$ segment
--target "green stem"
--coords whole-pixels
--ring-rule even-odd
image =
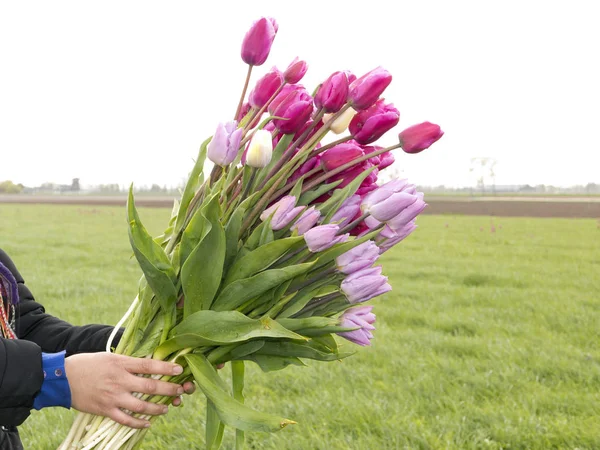
[[[353,229],[363,221],[371,214],[369,213],[364,213],[358,218],[340,230],[338,231],[337,235],[341,235],[346,233],[352,230]]]
[[[252,65],[249,65],[244,85],[242,92],[234,118],[234,120],[237,120],[241,110],[245,96],[248,87],[251,74],[253,67]]]
[[[245,366],[243,361],[231,361],[232,375],[232,379],[233,397],[238,401],[243,404],[245,399],[243,393],[244,386],[244,382]],[[245,435],[243,430],[236,429],[236,450],[243,450],[245,446]]]

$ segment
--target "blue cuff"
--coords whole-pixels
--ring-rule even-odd
[[[34,400],[33,407],[37,410],[47,407],[60,406],[67,408],[71,408],[71,393],[64,366],[65,355],[65,351],[58,353],[42,353],[42,366],[44,378],[40,391]]]

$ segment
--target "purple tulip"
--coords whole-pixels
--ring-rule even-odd
[[[346,73],[338,71],[334,73],[326,80],[322,84],[319,88],[315,96],[315,104],[319,109],[323,108],[326,113],[334,113],[339,111],[345,104],[347,100],[349,89],[348,77]]]
[[[400,115],[399,111],[391,104],[385,104],[383,98],[367,109],[358,112],[349,124],[349,130],[355,141],[364,145],[369,144],[376,141],[388,131],[397,125],[399,121]]]
[[[307,244],[309,251],[315,253],[325,250],[338,243],[345,242],[348,238],[348,234],[338,236],[339,225],[329,224],[315,227],[309,230],[304,234],[304,238]]]
[[[207,147],[207,155],[210,160],[216,164],[222,166],[228,166],[235,158],[237,156],[243,132],[243,128],[237,128],[237,121],[231,121],[225,124],[221,123],[219,124],[213,137]]]
[[[263,64],[268,57],[273,41],[278,30],[278,25],[274,18],[262,18],[253,23],[250,29],[246,34],[243,40],[241,51],[241,57],[246,64],[253,66],[259,66]]]
[[[405,208],[398,214],[386,222],[392,230],[397,231],[402,229],[410,222],[415,219],[417,215],[421,213],[426,207],[427,205],[423,199],[423,193],[419,192],[413,196],[417,198],[412,204]]]
[[[349,98],[350,103],[355,110],[364,110],[373,105],[391,82],[392,78],[391,74],[386,70],[381,67],[377,67],[371,71],[356,80],[350,85]]]
[[[336,260],[336,264],[339,271],[345,274],[351,274],[360,270],[371,266],[379,257],[379,248],[373,241],[369,240],[357,246],[340,256]]]
[[[400,144],[404,152],[412,154],[418,153],[430,147],[434,143],[442,137],[444,133],[441,129],[439,125],[433,124],[429,122],[425,122],[410,127],[400,132],[399,136]]]
[[[275,67],[274,67],[260,79],[257,82],[254,88],[249,95],[249,102],[251,106],[258,109],[263,107],[275,93],[279,89],[280,89],[284,82],[283,74]]]
[[[271,217],[271,228],[275,231],[285,228],[287,225],[301,213],[304,207],[295,207],[296,197],[292,196],[286,196],[269,207],[261,214],[260,218],[263,222]]]
[[[321,154],[321,164],[326,171],[330,171],[335,169],[364,155],[363,149],[353,141],[349,141],[335,146]]]
[[[351,304],[363,302],[387,292],[392,289],[386,276],[381,275],[382,269],[380,265],[376,267],[363,269],[353,273],[345,278],[341,285],[341,289]]]
[[[273,123],[280,132],[286,134],[293,134],[303,127],[306,122],[310,119],[313,111],[313,103],[312,98],[305,89],[297,89],[289,94],[276,108],[273,113],[274,116],[282,118],[280,119],[274,119]]]
[[[395,232],[388,226],[384,227],[384,229],[378,236],[384,239],[378,240],[378,244],[381,254],[385,252],[397,244],[402,241],[412,233],[417,227],[414,220],[405,225],[404,227]],[[384,236],[384,231],[386,233]]]
[[[331,223],[338,223],[341,228],[342,228],[349,224],[353,219],[360,211],[360,206],[362,199],[359,195],[353,195],[345,200],[340,207],[336,212],[331,218]]]
[[[295,84],[299,82],[304,76],[307,71],[308,67],[306,61],[300,60],[297,56],[284,72],[284,78],[285,82],[291,84]]]
[[[298,235],[303,235],[315,225],[318,221],[321,215],[320,211],[316,210],[314,206],[312,206],[306,210],[294,224],[291,228],[292,231],[295,230],[297,231]]]
[[[371,331],[375,330],[373,324],[377,318],[371,311],[373,307],[372,305],[364,305],[347,309],[340,318],[340,326],[347,328],[358,328],[348,332],[339,332],[338,335],[354,343],[363,346],[371,346],[370,341],[373,337]]]

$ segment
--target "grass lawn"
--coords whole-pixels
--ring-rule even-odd
[[[308,361],[308,367],[294,367],[267,375],[250,365],[247,380],[247,401],[258,409],[278,413],[299,423],[275,434],[248,434],[248,449],[600,449],[600,225],[594,220],[538,219],[494,219],[481,217],[423,216],[414,235],[383,257],[384,271],[390,278],[395,291],[376,300],[377,329],[372,348],[358,350],[358,354],[342,362],[322,363]],[[32,291],[50,312],[75,324],[95,322],[115,324],[136,294],[139,272],[130,254],[123,208],[66,206],[0,205],[0,245],[13,257]],[[198,393],[155,425],[145,441],[144,449],[203,449],[204,398]],[[72,411],[49,409],[34,413],[20,429],[26,449],[55,449],[70,427]],[[168,209],[142,209],[140,214],[151,232],[158,234],[168,218]],[[225,437],[225,448],[232,448],[232,433]]]

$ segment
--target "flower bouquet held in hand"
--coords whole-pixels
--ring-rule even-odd
[[[182,374],[160,379],[178,383],[193,379],[206,397],[206,449],[220,448],[225,425],[236,429],[236,448],[243,447],[245,431],[277,431],[294,421],[254,410],[245,402],[243,394],[245,362],[253,362],[265,371],[281,370],[289,365],[303,365],[303,360],[336,361],[350,355],[335,335],[365,347],[373,337],[375,316],[366,301],[392,290],[380,266],[374,265],[381,254],[403,240],[416,228],[415,218],[426,206],[422,194],[406,180],[393,180],[378,186],[378,173],[394,162],[393,150],[401,148],[408,153],[418,153],[437,141],[443,134],[439,126],[427,122],[401,131],[398,144],[385,148],[371,145],[400,122],[398,109],[379,98],[393,78],[384,68],[377,68],[358,78],[346,70],[333,73],[310,94],[300,83],[308,64],[296,58],[283,73],[274,67],[258,81],[245,100],[253,69],[265,63],[278,28],[276,21],[265,17],[254,23],[244,38],[241,55],[249,70],[233,120],[222,122],[203,144],[179,202],[176,203],[164,234],[153,239],[142,225],[131,190],[126,210],[131,246],[143,273],[137,296],[117,327],[126,326],[115,353],[177,362],[185,368]],[[61,449],[138,449],[147,430],[131,429],[104,417],[79,413]],[[215,366],[231,362],[232,386],[225,385]],[[139,395],[143,400],[165,405],[171,402],[170,397]],[[203,168],[206,157],[215,165],[205,178]],[[325,144],[330,133],[344,136]],[[154,420],[148,415],[126,411],[134,416]]]

